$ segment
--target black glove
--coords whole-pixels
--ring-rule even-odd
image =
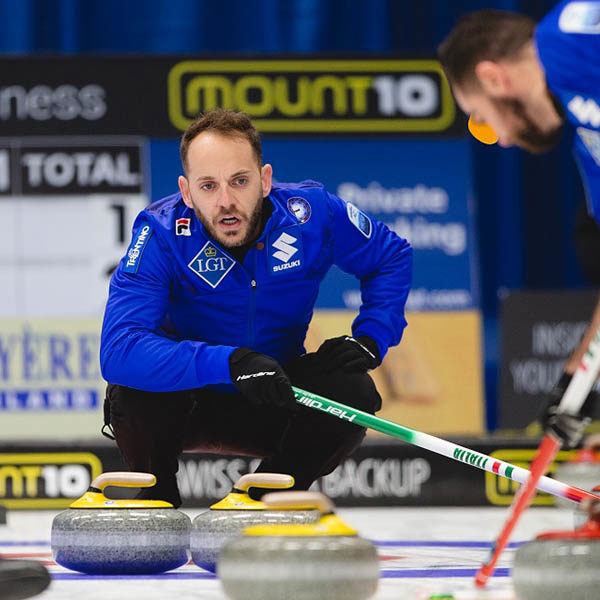
[[[592,412],[600,394],[594,388],[590,391],[578,414],[562,413],[557,412],[558,406],[572,378],[571,374],[563,373],[561,377],[550,393],[549,398],[540,415],[539,420],[544,430],[553,432],[562,442],[565,447],[572,448],[578,445],[582,438],[585,429],[590,422]]]
[[[348,372],[359,371],[365,371],[373,369],[379,365],[380,361],[379,353],[376,342],[368,336],[360,336],[356,338],[349,336],[340,336],[340,337],[329,339],[324,341],[317,351],[315,355],[318,361],[318,368],[323,372],[329,372],[337,369],[341,369]]]
[[[229,361],[231,379],[238,391],[252,402],[256,404],[271,404],[296,410],[298,405],[289,379],[277,361],[270,357],[246,348],[238,348],[231,355]]]

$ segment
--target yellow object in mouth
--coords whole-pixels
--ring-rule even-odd
[[[498,137],[492,127],[488,124],[475,121],[471,115],[468,121],[468,130],[477,140],[487,145],[493,145],[498,141]]]

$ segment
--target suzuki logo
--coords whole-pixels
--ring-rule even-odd
[[[289,261],[292,256],[298,252],[298,249],[291,245],[298,240],[294,237],[284,232],[283,232],[273,244],[273,247],[277,249],[277,252],[274,252],[273,256],[281,261],[285,263]]]

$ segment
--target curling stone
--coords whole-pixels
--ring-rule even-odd
[[[159,573],[174,569],[189,561],[190,518],[167,502],[154,500],[112,500],[105,497],[103,490],[108,486],[133,487],[151,487],[157,482],[153,474],[129,472],[112,472],[102,474],[94,480],[86,493],[66,510],[56,516],[53,521],[51,535],[51,545],[54,558],[57,563],[67,568],[89,574],[148,574]]]
[[[581,527],[572,531],[561,531],[542,534],[532,541],[520,547],[515,554],[512,576],[516,595],[521,600],[598,600],[600,584],[600,502],[584,500],[590,519]]]
[[[575,486],[584,490],[589,491],[600,482],[600,439],[596,436],[590,436],[584,443],[583,448],[575,453],[573,457],[567,462],[558,465],[555,473],[556,479],[567,484]],[[556,498],[556,505],[562,508],[572,508],[573,504],[571,501],[561,498]]]
[[[51,580],[48,571],[44,565],[36,561],[26,560],[2,559],[0,556],[0,599],[5,600],[21,600],[39,594],[49,586]]]
[[[294,478],[288,475],[272,473],[255,473],[244,475],[236,482],[232,491],[222,500],[211,506],[209,510],[197,516],[193,521],[190,544],[192,559],[197,565],[211,572],[215,572],[219,554],[223,546],[232,539],[239,536],[245,528],[253,525],[267,523],[295,523],[299,524],[315,522],[319,517],[319,512],[315,510],[292,510],[278,511],[270,510],[263,502],[254,500],[247,494],[251,486],[272,489],[285,489],[293,486]]]
[[[313,524],[293,525],[270,524],[253,526],[245,530],[242,536],[229,542],[222,550],[217,569],[225,594],[232,600],[365,600],[376,592],[379,575],[379,561],[374,545],[358,536],[356,531],[345,524],[333,511],[334,505],[324,494],[307,492],[279,492],[265,495],[262,500],[272,509],[318,509],[321,513],[319,521]]]

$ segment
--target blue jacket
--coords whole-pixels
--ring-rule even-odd
[[[589,211],[600,223],[600,2],[569,1],[558,4],[541,22],[536,29],[535,42],[540,60],[543,65],[548,87],[558,98],[565,110],[567,120],[575,129],[575,154],[586,190]]]
[[[362,305],[352,327],[354,336],[367,335],[376,341],[382,358],[389,347],[399,343],[405,325],[404,308],[410,285],[412,253],[409,243],[353,206],[328,193],[320,183],[306,181],[299,184],[275,184],[269,196],[274,209],[263,232],[240,264],[212,239],[178,193],[155,202],[139,214],[134,224],[131,246],[112,277],[102,330],[100,357],[102,373],[107,381],[147,391],[171,391],[230,383],[229,356],[238,347],[248,347],[272,357],[282,363],[305,352],[303,344],[322,279],[333,264],[361,279]]]

